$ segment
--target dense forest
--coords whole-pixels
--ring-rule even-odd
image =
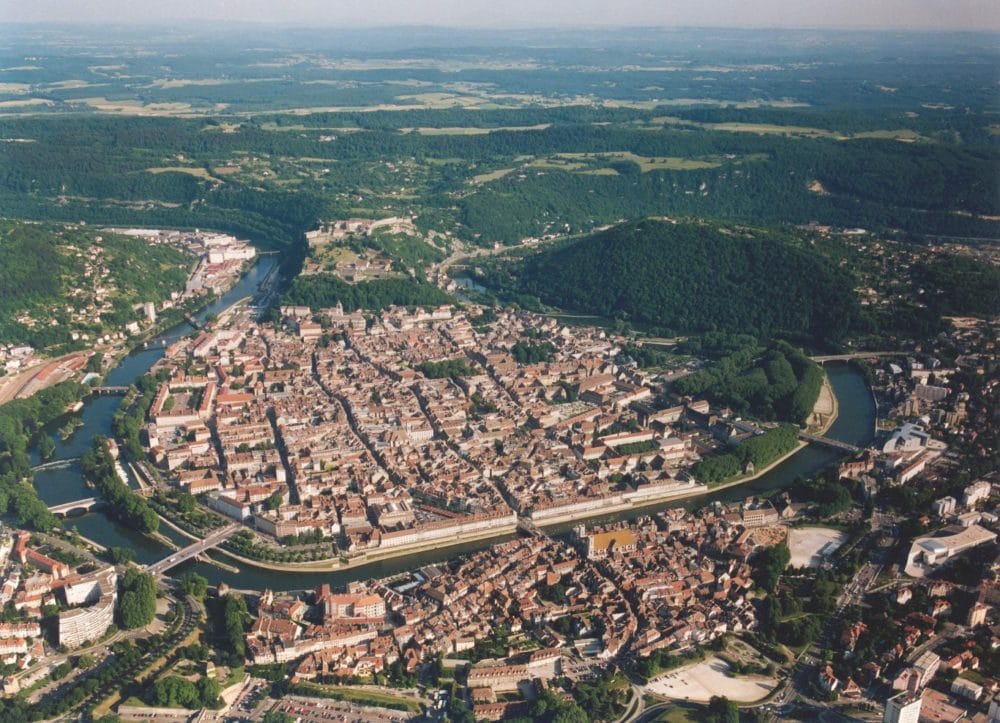
[[[736,132],[722,125],[677,119],[678,108],[608,109],[571,107],[469,111],[446,109],[202,119],[86,116],[0,119],[0,137],[32,139],[30,143],[0,143],[0,202],[9,216],[122,225],[214,228],[245,236],[272,248],[289,248],[322,219],[367,215],[415,215],[417,224],[476,243],[513,242],[547,233],[580,232],[623,219],[669,214],[772,223],[807,223],[971,237],[995,237],[1000,204],[997,188],[995,141],[983,116],[955,120],[909,119],[900,110],[868,136],[840,140],[831,130],[807,135]],[[819,129],[844,127],[842,110],[825,108],[804,119],[792,112],[787,121],[813,122]],[[904,131],[928,140],[901,144],[893,134]],[[876,126],[877,106],[869,109],[867,126]],[[355,128],[331,136],[330,127]],[[773,108],[758,119],[773,121]],[[414,133],[413,127],[442,132]]]
[[[766,336],[784,334],[809,337],[820,342],[837,342],[861,321],[851,277],[817,255],[797,247],[781,233],[697,223],[672,223],[650,220],[618,226],[552,250],[527,257],[515,270],[514,286],[521,292],[535,295],[546,303],[572,310],[637,321],[685,332],[717,331],[750,332]],[[505,283],[502,269],[488,278],[487,282]]]
[[[802,351],[784,342],[778,341],[763,353],[755,344],[743,348],[721,359],[711,367],[677,379],[673,384],[673,389],[677,394],[695,396],[704,395],[717,406],[730,406],[737,415],[750,415],[767,420],[783,420],[801,425],[805,424],[817,400],[823,381],[823,370]]]
[[[914,279],[921,293],[919,298],[927,305],[929,316],[956,315],[980,315],[991,316],[1000,314],[1000,267],[966,256],[951,254],[937,256],[927,262],[919,264],[913,269]]]

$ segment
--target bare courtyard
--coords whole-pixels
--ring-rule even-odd
[[[646,687],[650,693],[667,697],[698,702],[707,702],[714,696],[724,696],[736,702],[750,702],[765,697],[778,683],[776,679],[758,675],[734,676],[730,671],[729,664],[716,656],[695,665],[672,671],[650,682]]]
[[[788,540],[791,557],[789,564],[796,567],[808,566],[817,567],[822,561],[824,556],[836,550],[846,538],[845,533],[835,529],[816,527],[791,529]]]

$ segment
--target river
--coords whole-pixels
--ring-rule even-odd
[[[228,572],[209,564],[191,561],[172,569],[172,576],[195,570],[214,584],[224,582],[238,589],[296,590],[313,588],[323,583],[339,586],[355,580],[386,576],[412,570],[511,538],[507,536],[393,558],[338,572],[320,573],[296,573],[269,571],[240,564],[238,573]],[[598,519],[604,521],[629,518],[682,504],[689,507],[700,507],[716,499],[728,501],[789,486],[796,478],[811,476],[837,459],[838,453],[810,445],[759,478],[743,485],[683,501],[671,501]],[[839,403],[839,415],[827,436],[861,446],[867,445],[873,437],[875,413],[872,397],[861,376],[846,364],[827,364],[826,369]],[[163,544],[115,523],[100,512],[92,512],[66,520],[67,527],[75,527],[84,536],[106,546],[131,547],[138,562],[151,563],[163,558],[169,552]],[[77,458],[87,450],[94,435],[111,435],[112,417],[122,400],[117,397],[97,397],[87,399],[81,414],[83,424],[65,443],[57,438],[53,460]],[[107,385],[128,385],[145,373],[164,352],[163,339],[168,344],[197,330],[183,322],[150,342],[150,346],[126,357],[106,375]],[[35,475],[35,484],[41,498],[50,505],[93,496],[93,491],[86,487],[78,464],[64,468],[44,470]],[[207,314],[223,310],[239,299],[256,294],[277,263],[273,257],[263,257],[231,291],[209,305],[197,316],[203,320]],[[164,535],[182,544],[186,541],[165,525],[160,528]],[[565,535],[575,523],[549,529],[554,535]]]

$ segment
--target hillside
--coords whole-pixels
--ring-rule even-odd
[[[574,243],[528,257],[521,266],[517,283],[523,293],[537,295],[543,302],[569,310],[625,318],[685,332],[720,330],[770,335],[778,332],[822,340],[839,340],[857,321],[859,307],[854,295],[852,277],[814,253],[795,246],[791,239],[777,232],[742,229],[735,231],[715,225],[645,220],[614,227]]]
[[[165,245],[154,246],[140,239],[84,227],[0,221],[0,345],[26,343],[38,349],[63,349],[75,346],[71,335],[77,335],[76,346],[82,346],[88,337],[93,339],[110,330],[119,331],[124,324],[141,316],[132,307],[146,301],[161,302],[183,286],[193,259],[179,249]]]

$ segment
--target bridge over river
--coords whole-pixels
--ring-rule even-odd
[[[85,512],[104,505],[104,501],[96,497],[91,497],[53,505],[48,508],[51,513],[57,516],[63,517],[67,516],[70,512],[79,510]]]
[[[860,447],[843,441],[823,436],[813,435],[800,431],[798,436],[802,440],[814,444],[825,446],[836,450],[854,454],[860,451]]]
[[[92,388],[92,394],[95,396],[125,396],[130,388],[127,386],[97,386]]]
[[[827,362],[846,361],[857,359],[863,359],[890,356],[899,356],[905,354],[905,352],[891,351],[863,351],[850,353],[809,357],[815,362],[822,364]]]
[[[215,532],[202,540],[197,541],[180,550],[173,552],[165,559],[147,566],[146,571],[156,576],[219,545],[240,530],[242,525],[233,523]]]

